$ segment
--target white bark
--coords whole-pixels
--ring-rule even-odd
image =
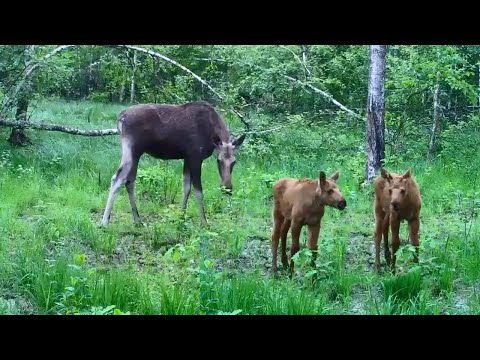
[[[76,46],[77,45],[63,45],[54,49],[48,53],[42,58],[38,61],[34,62],[30,61],[26,65],[23,78],[15,87],[11,94],[5,94],[4,99],[0,108],[0,113],[9,107],[16,99],[18,94],[25,86],[29,81],[34,71],[44,64],[48,59],[62,51],[69,48]],[[33,53],[34,45],[31,45],[29,50]]]
[[[137,52],[138,51],[134,50],[133,59],[133,65],[131,81],[130,94],[130,102],[133,103],[135,98],[135,76],[136,68],[137,56]]]
[[[282,75],[291,81],[301,84],[303,86],[307,87],[317,93],[321,95],[329,101],[337,106],[354,117],[361,120],[365,119],[360,115],[349,109],[345,106],[333,98],[333,96],[329,94],[325,91],[321,90],[310,84],[286,75]]]
[[[139,51],[147,54],[155,58],[159,58],[168,62],[180,68],[191,75],[193,77],[205,86],[222,101],[225,98],[218,93],[204,80],[199,76],[184,66],[162,54],[143,48],[135,46],[129,45],[115,45],[113,46],[126,48]],[[235,109],[232,108],[231,111],[237,115],[245,126],[248,131],[250,127],[249,123],[244,119],[244,116]]]
[[[380,169],[384,155],[384,133],[385,129],[384,120],[384,97],[385,71],[386,45],[370,45],[370,53],[369,76],[368,88],[367,111],[366,138],[366,162],[365,185],[369,184],[375,176],[375,172]]]
[[[0,119],[0,126],[9,127],[20,128],[24,129],[28,128],[40,130],[53,131],[67,133],[75,135],[92,136],[97,136],[114,135],[118,134],[118,130],[116,129],[87,130],[69,127],[55,124],[35,123],[28,121],[15,121]]]
[[[440,72],[438,72],[433,94],[433,117],[431,135],[428,150],[428,158],[430,159],[433,155],[435,149],[436,135],[438,131],[439,127],[439,110],[440,105],[439,103],[440,81],[441,77]]]

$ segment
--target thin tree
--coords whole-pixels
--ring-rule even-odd
[[[384,133],[385,129],[384,120],[384,98],[385,76],[386,54],[386,45],[370,45],[369,50],[370,57],[369,68],[368,94],[367,107],[366,138],[366,162],[365,185],[369,184],[375,176],[375,172],[380,169],[385,155]]]
[[[439,120],[440,110],[439,96],[440,90],[440,83],[441,77],[440,72],[437,72],[437,76],[433,94],[433,118],[431,134],[428,150],[428,157],[430,160],[433,156],[435,150],[436,140],[436,136],[440,129],[440,124]]]

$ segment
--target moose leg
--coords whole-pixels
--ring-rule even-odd
[[[127,181],[134,182],[135,179],[139,156],[133,157],[132,150],[128,143],[122,142],[122,158],[120,166],[116,173],[113,176],[111,182],[111,186],[107,203],[101,223],[101,226],[106,226],[110,219],[111,212],[116,195],[121,186],[122,185],[127,183]],[[134,198],[132,197],[130,201],[132,206],[132,212],[135,204]],[[133,185],[131,189],[133,195]],[[133,206],[132,204],[132,198],[133,199]],[[129,199],[130,197],[130,191],[129,193]],[[127,190],[128,192],[128,185]],[[135,213],[134,218],[135,220]]]
[[[390,266],[391,262],[391,254],[389,245],[388,241],[389,227],[389,215],[385,215],[382,225],[383,229],[384,250],[385,257],[387,265],[388,266]]]
[[[282,264],[284,269],[288,269],[288,258],[286,252],[286,245],[287,235],[290,228],[291,222],[290,220],[285,219],[282,224],[280,232],[281,240],[281,258]]]
[[[121,174],[123,169],[122,165],[113,176],[111,180],[111,185],[106,207],[103,216],[101,223],[101,226],[105,226],[107,225],[109,221],[112,208],[115,197],[121,185],[120,174]]]
[[[417,219],[413,219],[415,220],[412,220],[408,223],[409,229],[410,242],[415,248],[414,262],[418,264],[419,246],[419,241],[418,237],[419,229],[419,220]]]
[[[109,195],[107,203],[102,220],[101,226],[106,226],[110,219],[111,212],[115,198],[121,186],[127,182],[127,176],[130,171],[132,167],[132,163],[126,163],[121,165],[117,171],[113,176],[111,182],[111,186]],[[133,185],[130,190],[133,192]],[[134,206],[134,200],[132,197],[133,201]],[[130,198],[130,191],[129,196]],[[128,191],[128,185],[127,188]]]
[[[207,225],[203,203],[203,192],[201,182],[201,169],[202,161],[197,161],[188,164],[189,168],[190,168],[191,180],[195,193],[199,210],[199,213],[202,225]]]
[[[391,266],[393,270],[394,273],[395,271],[396,257],[396,253],[400,245],[399,230],[400,225],[400,221],[398,217],[396,217],[390,216],[390,225],[392,233],[392,262]]]
[[[293,256],[299,251],[299,241],[301,229],[301,224],[296,222],[292,221],[291,228],[291,233],[292,239],[290,259],[290,278],[293,274],[294,266]]]
[[[308,225],[307,236],[307,248],[313,252],[312,255],[312,261],[311,265],[315,268],[315,262],[317,255],[318,244],[318,240],[320,229],[320,224],[316,225]]]
[[[191,174],[186,161],[184,161],[183,174],[183,193],[182,206],[182,210],[185,211],[186,209],[188,198],[190,194],[191,188]]]
[[[376,270],[380,270],[380,246],[382,235],[382,226],[384,222],[385,215],[384,213],[380,211],[376,211],[375,214],[375,232],[374,236],[375,244],[375,266]]]
[[[272,272],[275,276],[277,272],[277,260],[278,246],[281,229],[281,227],[283,222],[283,218],[276,214],[274,214],[274,222],[272,236],[271,240],[272,262]]]
[[[134,188],[135,180],[127,180],[126,184],[125,184],[127,191],[132,211],[133,219],[135,223],[135,224],[139,225],[140,223],[140,219],[135,200],[134,192]]]

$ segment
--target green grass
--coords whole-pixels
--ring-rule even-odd
[[[478,213],[478,160],[470,159],[468,170],[439,159],[432,163],[420,161],[390,164],[387,169],[401,172],[411,165],[423,198],[420,233],[420,265],[414,266],[406,243],[407,231],[405,222],[401,226],[402,250],[397,259],[397,275],[374,271],[372,189],[360,189],[359,184],[363,171],[363,157],[357,146],[363,142],[363,134],[339,128],[337,143],[327,138],[320,125],[318,129],[295,127],[270,136],[268,145],[247,140],[238,154],[233,177],[234,192],[230,199],[222,195],[218,185],[218,174],[213,156],[204,162],[203,175],[204,200],[209,226],[201,228],[194,196],[190,198],[185,217],[180,210],[182,161],[157,161],[145,155],[141,160],[136,188],[137,203],[144,227],[135,227],[124,188],[116,198],[109,228],[98,228],[108,194],[111,177],[119,165],[120,151],[118,137],[92,138],[50,132],[26,131],[34,144],[25,148],[13,148],[5,141],[0,141],[0,314],[111,314],[116,313],[139,314],[436,314],[479,313],[480,247]],[[270,274],[271,184],[281,176],[317,177],[320,169],[330,173],[340,169],[339,186],[349,205],[343,213],[328,207],[321,226],[318,255],[315,269],[300,261],[291,280],[283,273],[275,280]],[[55,101],[38,102],[31,119],[87,128],[113,128],[120,105]],[[301,249],[305,248],[305,228],[301,236]],[[8,130],[0,128],[0,137],[7,138]],[[308,251],[301,251],[299,256],[308,259]]]

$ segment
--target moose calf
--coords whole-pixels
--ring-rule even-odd
[[[391,173],[382,168],[381,175],[375,179],[374,185],[375,197],[374,204],[375,226],[375,266],[378,271],[380,264],[380,246],[382,235],[384,239],[385,258],[388,265],[395,269],[396,256],[395,254],[400,245],[399,232],[400,223],[403,219],[408,221],[410,242],[417,249],[413,260],[418,263],[418,251],[419,241],[418,237],[419,229],[419,220],[421,205],[421,198],[419,189],[417,183],[411,175],[411,169],[409,169],[402,175]],[[392,235],[392,245],[393,259],[389,249],[388,238],[389,227],[391,227]]]
[[[337,170],[328,180],[325,174],[322,170],[318,180],[309,179],[302,179],[284,178],[277,181],[273,186],[273,219],[274,223],[272,237],[272,271],[274,275],[277,273],[277,251],[280,237],[282,242],[281,253],[281,260],[284,268],[288,267],[288,261],[286,253],[286,240],[289,229],[291,228],[292,241],[290,258],[291,258],[299,251],[299,239],[301,230],[304,225],[308,225],[307,246],[309,250],[317,250],[317,244],[319,235],[321,219],[323,217],[326,205],[342,210],[346,207],[346,202],[339,189],[336,184],[339,174]],[[290,262],[290,276],[293,272],[294,264],[292,258]]]

